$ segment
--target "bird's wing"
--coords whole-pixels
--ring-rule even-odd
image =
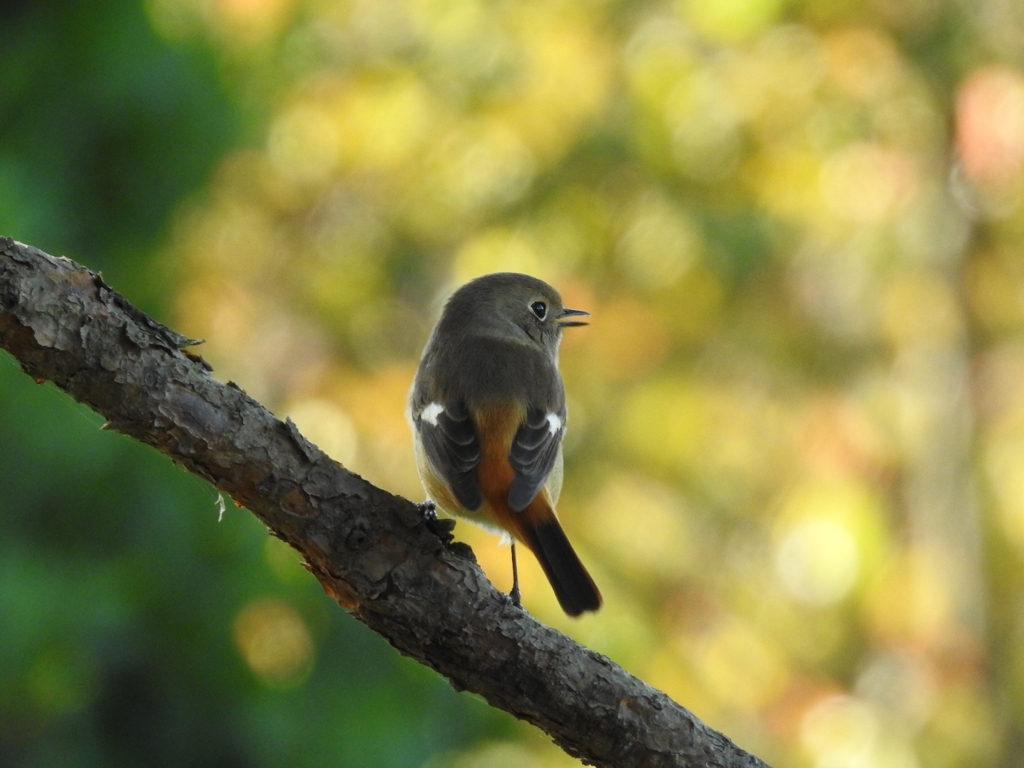
[[[481,460],[480,444],[468,409],[464,403],[446,403],[430,402],[413,411],[413,423],[431,467],[448,485],[459,504],[469,511],[479,510],[483,499],[476,478],[476,469]]]
[[[509,506],[517,512],[527,508],[544,485],[556,463],[562,438],[565,431],[565,407],[558,413],[538,408],[528,410],[526,418],[517,431],[510,446],[509,461],[515,473],[508,495]]]

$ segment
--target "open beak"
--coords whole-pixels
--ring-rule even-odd
[[[581,310],[564,308],[556,319],[559,326],[564,328],[569,327],[584,326],[588,324],[587,321],[567,319],[570,318],[584,316],[589,316],[588,312]]]

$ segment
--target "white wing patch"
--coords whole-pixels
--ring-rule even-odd
[[[552,435],[557,434],[562,428],[563,424],[561,419],[554,413],[549,413],[545,416],[549,426],[549,430]]]
[[[434,426],[438,425],[437,419],[444,411],[443,405],[433,402],[424,407],[420,414],[421,419]]]

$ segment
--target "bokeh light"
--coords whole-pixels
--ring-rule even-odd
[[[252,601],[241,609],[235,619],[234,626],[235,642],[243,658],[255,674],[269,685],[285,687],[292,687],[301,684],[313,665],[314,650],[312,639],[302,617],[292,605],[285,601],[272,598],[261,598]]]

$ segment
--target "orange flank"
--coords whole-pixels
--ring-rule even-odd
[[[527,509],[517,513],[509,507],[507,499],[514,477],[514,471],[509,461],[509,457],[512,441],[524,414],[522,408],[511,404],[494,406],[474,411],[473,416],[477,433],[481,438],[481,460],[477,470],[477,482],[484,500],[483,509],[479,512],[495,525],[509,533],[532,549],[529,539],[525,532],[528,528],[556,518],[545,488],[541,491]]]

